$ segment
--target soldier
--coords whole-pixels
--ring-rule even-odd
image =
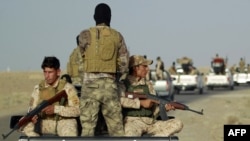
[[[74,49],[70,55],[69,60],[67,64],[67,72],[70,76],[72,80],[72,84],[76,86],[80,86],[79,87],[82,85],[83,73],[83,62],[82,55],[80,51],[79,44],[79,34],[76,38],[77,47],[75,48]]]
[[[230,69],[231,74],[234,74],[236,71],[236,64],[235,64],[231,66]]]
[[[146,76],[146,80],[150,80],[150,70],[149,70]],[[147,59],[147,57],[148,56],[144,55],[144,58]]]
[[[248,73],[250,73],[250,64],[248,64],[247,67]]]
[[[190,66],[194,65],[193,64],[193,63],[192,59],[185,56],[180,59],[177,59],[177,61],[180,65],[181,64],[183,70],[185,74],[190,74],[191,70],[190,71]]]
[[[129,54],[123,36],[119,32],[114,29],[110,27],[111,15],[111,10],[109,6],[104,3],[99,3],[95,8],[94,18],[97,26],[81,31],[79,38],[79,46],[83,57],[84,65],[84,74],[82,88],[82,95],[80,99],[81,109],[81,113],[80,117],[82,125],[82,136],[94,136],[95,129],[98,118],[98,112],[101,111],[103,115],[108,128],[108,132],[110,136],[124,136],[122,110],[118,95],[118,88],[117,81],[121,75],[128,71],[128,62]]]
[[[156,76],[157,80],[163,80],[164,65],[164,64],[160,57],[158,56],[156,60],[157,60],[156,64],[157,62],[156,67]]]
[[[149,70],[149,66],[154,62],[151,60],[147,60],[142,56],[136,55],[130,56],[129,65],[129,74],[125,80],[124,79],[124,84],[123,93],[121,93],[121,103],[123,107],[124,121],[125,136],[140,136],[145,133],[149,134],[153,136],[168,136],[172,135],[181,131],[183,127],[183,123],[178,119],[158,120],[157,119],[159,112],[159,105],[155,103],[149,99],[142,100],[137,98],[133,99],[126,97],[125,93],[128,92],[136,93],[145,94],[145,93],[156,94],[152,84],[150,81],[145,80],[146,75]],[[175,108],[168,104],[165,105],[166,111],[174,110]]]
[[[191,64],[189,67],[190,71],[190,75],[194,75],[198,74],[198,70],[193,66]]]
[[[240,58],[239,66],[239,70],[240,72],[244,72],[245,66],[245,60],[244,62],[243,58]]]
[[[172,65],[168,70],[171,75],[176,75],[177,74],[175,66],[175,62],[173,62]]]
[[[32,118],[32,122],[28,123],[23,129],[24,134],[28,136],[37,136],[45,134],[52,134],[60,136],[78,136],[76,117],[80,115],[79,103],[79,99],[77,95],[77,92],[73,85],[67,82],[63,79],[60,79],[60,62],[56,57],[52,56],[50,57],[45,57],[42,63],[41,67],[43,70],[44,75],[44,79],[39,84],[35,86],[33,92],[31,96],[30,105],[28,112],[35,108],[44,100],[46,100],[52,97],[56,94],[62,90],[65,90],[68,96],[67,100],[59,103],[55,103],[46,107],[42,110],[41,114],[37,115]],[[39,124],[37,129],[35,132],[35,124]]]

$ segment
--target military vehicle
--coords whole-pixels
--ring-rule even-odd
[[[156,71],[152,69],[150,71],[150,81],[152,82],[157,95],[157,96],[161,97],[165,99],[171,99],[169,100],[174,101],[174,97],[175,93],[174,93],[175,91],[174,90],[173,79],[168,71],[164,70],[163,75],[163,80],[157,80],[156,77]]]
[[[233,70],[232,71],[234,82],[234,84],[237,86],[245,84],[250,84],[250,67],[248,64],[246,67],[245,65],[243,69],[239,69],[241,68],[239,66],[235,68],[234,67],[231,69],[235,69]]]
[[[228,89],[233,90],[234,88],[234,83],[233,76],[229,70],[230,69],[226,68],[226,64],[225,59],[219,57],[215,57],[217,58],[212,59],[211,63],[211,67],[209,73],[205,76],[205,80],[206,86],[207,86],[209,90],[213,90],[216,86],[216,88],[220,87],[225,88],[230,88]]]
[[[174,79],[173,82],[175,92],[178,94],[182,91],[196,91],[200,94],[203,94],[205,87],[203,76],[203,73],[201,73],[193,66],[193,62],[191,58],[185,57],[181,57],[183,58],[178,58],[176,62],[177,62],[176,65],[177,63],[175,70],[176,68],[176,74],[171,74],[171,77]]]

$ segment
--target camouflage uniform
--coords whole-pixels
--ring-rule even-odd
[[[138,116],[125,116],[124,118],[124,122],[125,136],[140,136],[144,133],[147,133],[153,136],[169,136],[179,132],[183,128],[183,124],[180,120],[176,119],[171,119],[163,121],[164,120],[157,120],[152,116],[148,117]],[[134,99],[126,98],[124,93],[121,93],[121,103],[123,107],[136,109],[140,109],[140,102],[138,98]],[[130,81],[131,85],[138,86],[148,87],[151,94],[155,94],[155,92],[151,83],[146,81],[144,80],[146,79],[140,79],[142,80],[138,81],[134,77],[130,75],[127,79]],[[159,108],[158,106],[151,112],[153,112],[155,116],[159,114]],[[135,88],[134,92],[138,92],[142,90],[137,89],[137,91]]]
[[[67,73],[71,76],[72,82],[73,85],[80,86],[82,85],[83,77],[83,60],[81,55],[80,48],[77,46],[72,52],[69,58],[69,62],[67,64]]]
[[[82,132],[82,136],[94,136],[94,132],[96,125],[98,117],[98,112],[101,110],[107,124],[108,130],[110,136],[120,136],[124,135],[123,124],[121,109],[121,105],[117,94],[118,90],[117,84],[116,79],[117,81],[117,73],[95,72],[84,72],[84,76],[82,88],[82,95],[80,99],[81,116],[80,117],[83,129]],[[128,58],[129,54],[124,40],[122,35],[118,31],[120,40],[119,43],[118,52],[116,60],[117,64],[117,72],[122,74],[128,71]],[[80,33],[79,41],[81,41],[79,45],[84,60],[86,53],[86,51],[91,44],[91,33],[89,30],[85,30]],[[95,27],[100,29],[106,25],[102,24]]]
[[[244,72],[245,66],[245,62],[241,57],[239,64],[239,66],[240,72]]]
[[[151,108],[145,108],[140,106],[140,100],[137,98],[132,99],[125,96],[125,92],[131,92],[144,94],[147,93],[153,94],[155,95],[156,93],[151,82],[146,80],[142,76],[139,80],[138,77],[133,76],[131,72],[124,81],[124,85],[122,85],[120,95],[120,99],[123,109],[124,118],[124,122],[125,136],[140,136],[145,133],[149,134],[153,136],[169,136],[182,130],[183,126],[183,124],[180,120],[176,119],[171,119],[163,121],[164,120],[156,120],[159,115],[159,105],[157,104],[153,104],[155,105]],[[144,65],[142,64],[148,65],[152,64],[152,60],[146,60],[139,56],[134,56],[132,60],[130,57],[130,60],[129,65],[131,66]]]
[[[168,69],[170,70],[168,70],[171,75],[176,75],[177,74],[176,70],[174,66],[173,66]]]
[[[164,65],[161,59],[159,58],[157,58],[156,71],[157,80],[163,80],[163,71],[164,71],[163,67]]]
[[[55,115],[49,116],[45,115],[42,117],[41,126],[41,133],[44,134],[54,134],[60,136],[77,136],[78,133],[77,128],[77,124],[76,119],[80,114],[79,103],[79,99],[77,95],[77,93],[73,85],[62,80],[58,79],[54,86],[51,86],[47,84],[43,81],[38,85],[35,86],[33,92],[31,96],[30,105],[29,111],[30,111],[38,106],[42,100],[40,96],[41,95],[41,91],[53,91],[57,93],[57,91],[60,91],[60,87],[66,91],[68,97],[65,106],[61,105],[55,105],[54,110]],[[39,134],[38,133],[34,131],[34,125],[31,121],[21,130],[28,136],[39,136]],[[58,120],[55,119],[57,113],[58,117]],[[61,85],[63,82],[64,86]]]

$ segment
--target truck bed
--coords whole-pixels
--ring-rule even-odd
[[[98,137],[57,137],[53,136],[47,137],[46,136],[40,137],[33,137],[21,136],[18,141],[177,141],[179,140],[177,136],[165,137],[110,137],[106,136]]]

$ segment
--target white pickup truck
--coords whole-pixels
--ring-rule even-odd
[[[182,68],[177,68],[177,73],[179,74],[173,75],[170,76],[174,78],[173,85],[175,90],[178,95],[181,91],[193,91],[197,90],[199,94],[203,94],[205,86],[204,83],[203,74],[197,73],[199,74],[184,74]]]
[[[241,72],[236,70],[236,71],[233,75],[234,84],[237,86],[241,84],[250,84],[250,74],[247,68],[245,68],[244,72]]]
[[[231,73],[228,69],[225,69],[225,74],[217,74],[213,72],[209,72],[206,76],[205,78],[206,86],[207,86],[209,90],[213,90],[216,86],[217,88],[220,87],[229,88],[230,90],[234,90],[234,82],[233,77]]]
[[[161,80],[157,80],[156,77],[156,71],[154,70],[150,70],[150,80],[153,84],[155,90],[157,94],[157,96],[164,98],[169,99],[173,101],[174,101],[174,97],[175,93],[174,92],[173,79],[169,73],[169,72],[165,70],[163,73],[163,78],[165,79]]]
[[[233,76],[235,85],[238,85],[236,86],[243,84],[250,84],[250,74],[248,73],[235,73]]]

